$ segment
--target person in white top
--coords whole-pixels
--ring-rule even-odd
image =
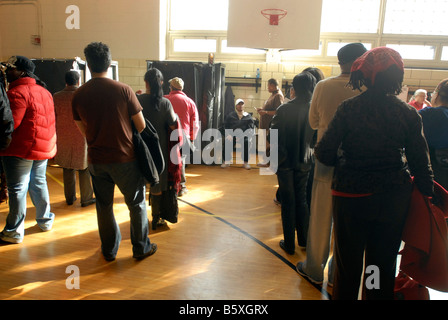
[[[315,160],[315,164],[314,179],[312,189],[310,212],[310,217],[306,250],[307,254],[306,260],[298,263],[296,269],[299,274],[306,277],[312,282],[318,284],[322,284],[324,279],[324,270],[326,266],[330,251],[332,228],[332,200],[331,185],[333,174],[333,167],[328,167]],[[309,115],[309,120],[311,128],[318,131],[317,142],[321,139],[341,102],[360,93],[353,90],[347,87],[350,77],[351,66],[355,60],[368,50],[360,43],[351,43],[341,48],[338,53],[338,58],[341,71],[340,75],[322,80],[316,86],[311,103]],[[329,263],[328,272],[328,282],[331,286],[333,282],[333,277],[334,267],[331,259]]]

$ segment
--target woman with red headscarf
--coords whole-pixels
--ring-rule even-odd
[[[433,196],[433,178],[426,141],[422,133],[422,120],[415,109],[399,99],[396,95],[401,92],[404,70],[403,60],[397,51],[384,47],[379,47],[369,51],[355,61],[352,67],[349,85],[355,90],[368,89],[360,95],[345,101],[340,105],[328,129],[315,149],[316,158],[325,165],[335,167],[332,188],[334,199],[334,214],[335,245],[334,252],[336,265],[333,294],[333,299],[350,299],[354,300],[358,298],[361,275],[365,271],[363,288],[365,299],[393,299],[397,255],[401,242],[401,236],[407,214],[413,186],[411,175],[422,194],[429,196]],[[365,256],[365,270],[362,264]]]

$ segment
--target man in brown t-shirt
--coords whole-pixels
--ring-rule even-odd
[[[150,242],[148,235],[148,222],[145,198],[145,182],[137,163],[134,152],[133,137],[131,120],[140,133],[145,127],[145,120],[141,112],[142,108],[131,88],[124,84],[107,78],[107,71],[111,62],[111,54],[108,46],[99,42],[93,42],[86,47],[84,51],[89,69],[92,75],[92,79],[78,89],[75,94],[72,102],[73,116],[81,132],[85,135],[88,146],[88,152],[89,168],[95,193],[99,232],[102,244],[102,252],[106,260],[111,261],[115,259],[121,239],[120,230],[115,220],[113,209],[113,203],[115,184],[119,188],[130,211],[131,235],[131,240],[133,247],[133,258],[142,259],[154,253],[157,249],[156,244]]]

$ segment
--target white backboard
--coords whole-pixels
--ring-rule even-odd
[[[229,14],[227,40],[229,47],[238,47],[272,49],[318,49],[319,47],[322,5],[322,0],[229,0]],[[286,10],[286,15],[278,21],[278,25],[271,25],[268,17],[265,16],[260,12],[265,9],[279,9]]]

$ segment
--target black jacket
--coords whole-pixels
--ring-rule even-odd
[[[6,149],[9,145],[11,141],[11,136],[13,132],[14,128],[14,124],[13,117],[8,98],[5,90],[2,83],[0,83],[0,150]]]
[[[315,131],[310,127],[308,118],[310,105],[310,99],[300,96],[282,105],[278,108],[274,117],[271,123],[269,136],[271,147],[271,151],[274,142],[272,137],[274,133],[273,130],[278,130],[278,170],[293,169],[297,169],[304,170],[311,169],[311,166],[314,161],[313,152],[313,139],[315,135]]]
[[[348,193],[373,193],[386,192],[398,185],[411,183],[411,175],[414,176],[416,185],[423,194],[429,196],[433,196],[433,174],[429,158],[428,148],[422,129],[422,120],[415,109],[399,99],[395,96],[382,96],[368,90],[361,95],[344,101],[339,107],[327,130],[315,149],[316,158],[325,165],[335,167],[333,182],[333,190]]]

